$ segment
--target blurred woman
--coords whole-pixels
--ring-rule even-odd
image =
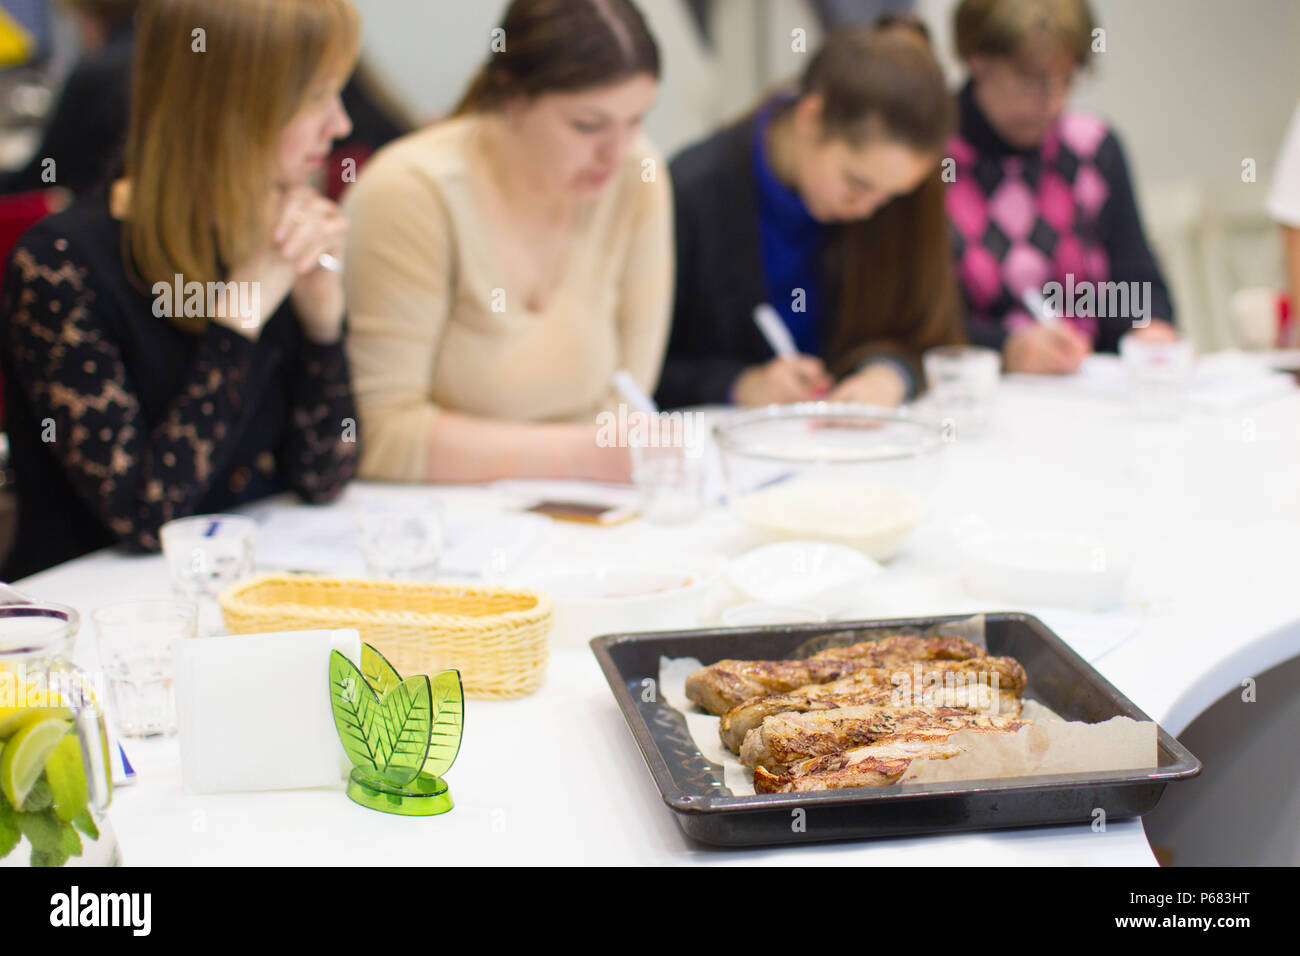
[[[337,208],[304,185],[350,124],[337,95],[355,61],[359,44],[359,17],[347,0],[226,0],[217,8],[204,0],[143,0],[126,170],[106,200],[83,200],[29,229],[11,254],[3,284],[0,325],[10,433],[19,501],[18,540],[4,577],[18,577],[115,542],[144,549],[157,549],[159,526],[175,517],[219,511],[288,488],[315,502],[332,498],[353,473],[356,459],[355,414],[342,345],[343,289],[334,259],[342,259],[346,223]]]
[[[768,98],[749,117],[683,152],[673,161],[678,273],[672,335],[658,398],[666,406],[733,401],[748,406],[820,398],[894,406],[919,389],[921,352],[930,347],[962,341],[938,163],[952,120],[952,104],[923,26],[915,19],[890,17],[875,26],[849,27],[832,33],[807,68],[797,88]],[[760,302],[777,309],[801,354],[795,359],[775,358],[752,318]]]
[[[672,276],[670,189],[667,170],[640,130],[658,89],[659,54],[642,16],[629,0],[515,0],[504,15],[497,50],[479,72],[451,119],[396,142],[376,155],[346,198],[352,226],[347,281],[351,315],[348,345],[362,418],[362,473],[367,477],[407,481],[478,481],[512,476],[626,480],[630,471],[627,449],[598,444],[596,415],[620,402],[611,384],[615,371],[626,368],[647,392],[655,387],[667,332]]]
[[[958,275],[967,305],[969,336],[973,342],[1001,349],[1007,371],[1058,373],[1073,372],[1092,349],[1115,351],[1126,332],[1153,339],[1176,340],[1169,291],[1145,237],[1124,156],[1115,134],[1097,117],[1064,109],[1076,74],[1091,62],[1095,21],[1086,0],[962,0],[955,13],[956,44],[971,77],[959,94],[959,132],[948,148],[955,161],[955,179],[947,193],[947,205],[954,232]],[[1042,306],[1034,296],[1043,296],[1062,323],[1039,322]],[[1106,283],[1119,283],[1124,295],[1111,295]]]
[[[41,143],[25,168],[0,175],[0,194],[11,194],[60,186],[77,195],[106,186],[121,158],[128,118],[130,75],[134,36],[134,16],[141,0],[60,0],[70,14],[81,49],[81,57],[70,72],[43,132]]]

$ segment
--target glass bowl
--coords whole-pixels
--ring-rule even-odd
[[[762,541],[815,540],[851,545],[879,561],[894,557],[929,510],[933,493],[940,481],[945,436],[941,425],[920,420],[904,412],[861,405],[820,402],[771,406],[738,414],[714,426],[730,508]]]

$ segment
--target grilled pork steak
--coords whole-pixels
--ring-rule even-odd
[[[789,711],[805,712],[846,706],[911,707],[947,706],[962,707],[979,712],[1018,716],[1020,708],[1019,695],[1026,683],[1025,671],[1014,659],[987,657],[965,661],[933,661],[895,669],[871,668],[853,672],[843,678],[827,683],[805,686],[791,692],[764,696],[745,701],[724,713],[719,726],[721,739],[732,752],[738,752],[747,733],[760,725],[765,717]]]
[[[825,651],[806,660],[782,661],[748,661],[724,660],[697,670],[686,681],[686,697],[708,712],[718,716],[750,698],[780,693],[813,684],[825,684],[869,668],[895,668],[902,664],[920,661],[949,663],[983,659],[984,652],[974,644],[959,638],[895,635],[878,640]]]
[[[904,739],[945,739],[956,730],[971,729],[1013,732],[1026,723],[1006,717],[989,716],[953,708],[886,710],[873,707],[850,707],[802,714],[785,713],[769,717],[745,738],[740,755],[741,762],[751,768],[758,766],[779,773],[797,761],[867,746],[885,738]]]
[[[931,736],[918,739],[905,734],[899,737],[882,739],[871,745],[824,756],[812,757],[791,763],[781,774],[775,774],[760,766],[754,769],[754,791],[761,793],[798,792],[868,786],[880,786],[897,782],[914,759],[947,759],[962,752],[962,748],[949,742],[947,736],[957,731],[951,730],[942,738]],[[1001,728],[967,728],[979,733],[1012,733],[1020,728],[1009,725]]]

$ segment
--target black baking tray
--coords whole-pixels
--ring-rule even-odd
[[[723,783],[723,768],[700,754],[681,714],[656,694],[660,657],[695,657],[705,665],[724,659],[788,659],[906,629],[924,630],[970,620],[966,615],[804,625],[619,634],[596,637],[590,643],[663,798],[686,833],[702,842],[724,846],[755,846],[985,829],[1095,822],[1100,807],[1107,821],[1136,817],[1154,808],[1168,783],[1198,775],[1202,763],[1163,727],[1158,730],[1158,767],[1139,771],[1103,772],[859,788],[785,794],[733,795]],[[1099,722],[1121,714],[1141,721],[1150,719],[1036,617],[1021,612],[985,613],[985,641],[990,655],[1015,657],[1028,672],[1027,696],[1038,700],[1069,720]]]

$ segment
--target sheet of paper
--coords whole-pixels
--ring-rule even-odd
[[[255,560],[260,570],[292,570],[334,574],[342,576],[364,576],[367,570],[358,545],[353,509],[345,505],[323,507],[279,505],[260,514]],[[542,516],[527,514],[463,515],[447,514],[445,522],[445,540],[440,575],[477,577],[508,572],[550,532],[550,522]]]
[[[1246,408],[1294,391],[1297,386],[1294,378],[1288,374],[1271,369],[1264,358],[1232,350],[1199,356],[1187,384],[1187,402],[1192,409],[1213,413]],[[1111,354],[1094,354],[1086,357],[1076,374],[1061,377],[1016,374],[1007,377],[1017,382],[1116,403],[1128,403],[1135,400],[1135,387],[1129,371],[1119,356]]]

